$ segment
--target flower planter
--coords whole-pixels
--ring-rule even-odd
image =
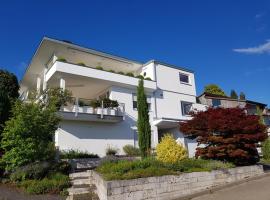
[[[111,115],[115,116],[117,112],[117,110],[113,108],[114,109],[110,109],[110,115]]]
[[[102,114],[102,112],[103,112],[103,115],[109,115],[110,114],[109,108],[104,108],[103,109],[99,107],[96,109],[96,114]],[[103,111],[102,111],[103,110]]]
[[[94,111],[93,107],[89,106],[84,106],[82,107],[83,113],[93,114],[94,112]]]

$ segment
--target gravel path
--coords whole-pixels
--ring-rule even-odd
[[[9,185],[0,184],[0,200],[62,200],[66,199],[62,197],[57,195],[29,195],[25,194],[21,191],[14,187]]]

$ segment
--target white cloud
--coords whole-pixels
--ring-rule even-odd
[[[270,40],[267,40],[266,43],[260,45],[256,47],[243,48],[239,49],[234,49],[232,50],[239,53],[252,54],[257,54],[270,53]]]
[[[255,15],[255,19],[259,19],[263,17],[264,17],[265,13],[266,12],[261,12],[263,13],[259,13]]]

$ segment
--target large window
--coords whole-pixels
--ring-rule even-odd
[[[180,83],[184,83],[189,84],[189,75],[181,73],[179,73],[180,81]]]
[[[182,101],[181,104],[182,111],[182,115],[189,115],[190,112],[192,107],[192,103],[190,102],[186,102]]]
[[[135,94],[133,94],[133,109],[137,110],[137,95]],[[148,110],[151,110],[151,96],[147,96],[147,98]]]
[[[221,104],[221,100],[219,99],[212,99],[212,106],[215,107],[219,107]]]

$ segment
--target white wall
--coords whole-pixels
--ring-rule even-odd
[[[109,123],[89,122],[67,121],[62,121],[59,128],[56,133],[57,143],[60,150],[77,149],[82,151],[86,151],[94,153],[100,156],[104,156],[107,148],[109,146],[115,147],[119,149],[119,153],[123,154],[122,147],[128,144],[134,145],[134,131],[130,128],[129,124],[124,121],[119,123]]]
[[[190,117],[184,116],[182,115],[181,102],[181,101],[192,102],[196,103],[196,97],[192,96],[185,95],[177,93],[175,93],[167,91],[158,90],[156,93],[157,114],[157,117],[160,118],[164,118],[183,119],[190,119]]]
[[[194,74],[190,72],[183,71],[183,70],[165,66],[165,65],[156,64],[156,68],[155,66],[156,71],[156,75],[157,87],[162,90],[165,90],[179,93],[183,94],[196,96],[196,89],[195,85]],[[189,75],[190,83],[188,84],[180,83],[179,73],[183,73]]]
[[[125,119],[126,123],[130,124],[130,127],[136,130],[137,120],[138,113],[137,110],[133,109],[133,94],[136,94],[136,90],[124,88],[116,86],[114,86],[110,88],[110,98],[116,100],[121,103],[125,103],[125,113],[126,111]],[[149,115],[150,125],[153,122],[155,114],[155,104],[153,96],[153,93],[147,93],[148,96],[151,96],[151,107],[149,111]],[[152,137],[152,147],[154,147],[157,143],[157,127],[153,125],[151,125]]]
[[[182,116],[181,101],[196,103],[196,93],[195,88],[194,73],[186,72],[182,70],[169,67],[163,65],[157,64],[155,68],[156,70],[156,74],[157,90],[155,93],[157,112],[157,118],[162,118],[185,119],[190,119],[190,117]],[[186,84],[180,83],[179,73],[184,73],[189,75],[190,84]]]
[[[141,75],[143,75],[141,76],[148,77],[150,78],[154,81],[156,80],[155,73],[155,66],[154,62],[152,62],[142,67],[140,74]],[[145,72],[146,75],[144,76],[144,75]]]

